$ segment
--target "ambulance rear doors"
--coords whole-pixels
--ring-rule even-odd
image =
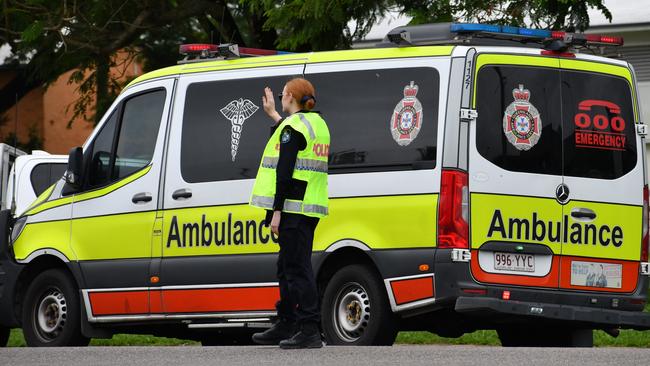
[[[599,62],[538,56],[493,54],[483,53],[476,57],[474,107],[479,115],[471,126],[470,163],[472,274],[479,282],[505,285],[597,291],[633,292],[637,285],[642,232],[643,172],[640,138],[636,136],[634,98],[631,75],[627,67]]]

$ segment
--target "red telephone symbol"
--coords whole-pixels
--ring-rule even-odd
[[[611,129],[616,132],[623,132],[625,128],[625,120],[620,116],[621,108],[616,104],[608,101],[598,100],[584,100],[578,104],[578,109],[582,111],[591,111],[594,106],[606,108],[610,113],[617,114],[610,121],[607,116],[602,114],[597,114],[592,119],[589,114],[582,112],[575,115],[574,120],[576,127],[583,129],[589,128],[592,123],[595,128],[601,130],[606,130],[611,124]]]

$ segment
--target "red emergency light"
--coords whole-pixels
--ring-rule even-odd
[[[568,38],[572,38],[576,40],[584,39],[586,44],[599,45],[608,45],[621,46],[625,43],[623,37],[610,36],[606,35],[594,34],[582,34],[570,33],[562,31],[551,31],[551,38],[556,39],[564,40]]]
[[[218,52],[218,46],[211,44],[184,44],[179,46],[179,54],[189,54],[205,52]]]

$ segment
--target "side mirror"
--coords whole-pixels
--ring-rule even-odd
[[[80,188],[83,178],[83,151],[81,147],[75,147],[70,150],[68,161],[67,169],[65,173],[65,179],[66,183],[76,188]]]

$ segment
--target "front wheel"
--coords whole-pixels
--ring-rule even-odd
[[[0,347],[5,347],[7,346],[10,334],[10,328],[6,327],[0,326]]]
[[[77,290],[72,279],[69,274],[59,269],[51,269],[40,274],[33,280],[25,294],[22,319],[24,335],[27,345],[34,347],[81,346],[87,346],[90,340],[81,334],[81,319],[80,302]]]
[[[386,291],[377,275],[368,267],[361,265],[349,265],[336,272],[327,285],[323,298],[322,313],[322,325],[327,343],[333,345],[392,345],[397,334],[397,324],[396,319],[390,308]]]

